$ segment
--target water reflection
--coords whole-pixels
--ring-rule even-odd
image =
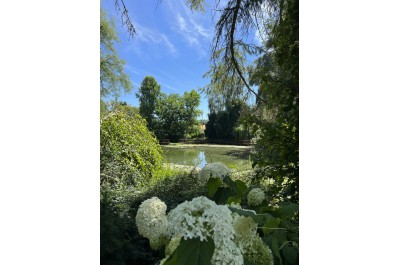
[[[183,165],[196,166],[202,168],[208,163],[218,162],[222,162],[228,166],[232,168],[240,166],[250,166],[250,149],[246,148],[225,147],[195,146],[186,147],[166,146],[162,146],[164,153],[164,162],[178,164]]]

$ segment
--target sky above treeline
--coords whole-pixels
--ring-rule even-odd
[[[185,4],[185,0],[132,0],[124,1],[136,30],[136,35],[130,39],[126,28],[122,26],[120,17],[115,8],[115,0],[103,0],[100,5],[110,18],[114,19],[118,35],[120,41],[115,46],[121,59],[126,60],[125,71],[129,76],[134,87],[130,93],[121,95],[118,100],[124,101],[133,106],[140,106],[135,94],[145,76],[153,76],[161,86],[161,91],[168,94],[173,93],[183,95],[184,91],[196,90],[209,84],[209,78],[202,77],[210,68],[210,47],[214,33],[214,28],[218,14],[213,17],[214,1],[207,1],[206,12],[192,12]],[[207,119],[208,109],[207,96],[201,93],[201,101],[200,108],[203,112],[202,118]],[[257,34],[249,35],[249,41],[258,43]]]

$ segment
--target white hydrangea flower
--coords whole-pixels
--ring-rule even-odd
[[[273,257],[272,252],[268,246],[264,244],[264,243],[257,233],[257,225],[252,218],[239,215],[240,214],[233,213],[233,224],[235,231],[235,243],[238,245],[242,252],[243,256],[253,263],[257,265],[273,265]]]
[[[263,241],[259,236],[257,236],[253,238],[252,242],[251,247],[249,247],[245,248],[244,255],[249,261],[257,265],[273,265],[274,263],[273,255],[271,250]]]
[[[257,236],[257,225],[253,220],[251,217],[247,217],[239,215],[240,214],[233,213],[233,225],[235,232],[235,241],[241,250],[243,251],[244,253],[246,248],[251,248],[253,238]]]
[[[265,197],[264,191],[262,189],[258,188],[253,188],[249,193],[247,197],[248,203],[250,205],[255,206],[259,205],[264,201]]]
[[[207,239],[207,237],[212,237],[215,244],[215,248],[212,260],[213,265],[243,264],[243,257],[239,248],[234,242],[234,229],[232,223],[232,219],[231,212],[227,206],[223,205],[219,205],[205,197],[201,196],[193,199],[192,201],[186,201],[178,206],[170,212],[168,216],[169,220],[171,232],[174,235],[182,235],[184,239],[193,238],[198,238],[202,241]]]
[[[152,197],[151,199],[148,199],[142,202],[137,212],[136,219],[136,223],[139,233],[143,236],[149,239],[151,248],[156,250],[160,248],[164,243],[166,237],[168,237],[168,220],[166,214],[167,207],[166,204],[156,197]]]
[[[220,177],[220,178],[225,175],[230,174],[232,173],[231,169],[230,169],[224,164],[220,162],[218,162],[214,163],[208,164],[202,168],[199,174],[199,177],[203,180],[207,181],[210,177],[210,175],[213,177]]]

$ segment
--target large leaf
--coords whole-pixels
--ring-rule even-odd
[[[293,246],[287,245],[286,245],[282,248],[282,252],[284,257],[288,263],[292,265],[295,265],[299,264],[299,260],[298,259],[299,253],[297,248]]]
[[[263,230],[265,234],[271,233],[271,232],[275,231],[275,228],[278,228],[280,223],[280,219],[278,218],[269,218],[265,224],[263,226]]]
[[[214,199],[217,204],[225,204],[229,197],[236,195],[232,192],[232,190],[226,187],[219,187],[217,191],[214,196]]]
[[[168,258],[164,263],[164,265],[177,265],[177,260],[176,249]]]
[[[223,184],[221,179],[219,178],[210,177],[207,183],[208,191],[208,196],[211,197],[215,194],[219,187],[223,186],[221,185]]]
[[[284,203],[286,204],[282,204],[280,207],[276,212],[276,213],[279,217],[287,219],[291,219],[295,214],[295,213],[299,211],[299,205],[296,203]]]
[[[276,238],[271,238],[271,246],[270,246],[273,253],[275,257],[279,260],[281,265],[282,265],[282,259],[279,252],[279,246]]]
[[[236,184],[229,176],[228,174],[227,176],[225,176],[224,181],[236,194],[237,192],[237,188]]]
[[[242,216],[251,217],[255,223],[256,222],[258,225],[262,226],[271,218],[273,218],[272,215],[267,213],[263,214],[257,214],[251,211],[240,209],[228,206],[229,209],[233,212],[237,213]]]
[[[240,180],[236,180],[235,183],[237,188],[237,192],[238,196],[242,197],[243,196],[248,192],[248,188],[247,186],[244,182]]]
[[[207,241],[202,241],[198,238],[192,238],[194,239],[181,240],[179,245],[174,255],[176,255],[176,264],[179,265],[211,265],[211,259],[213,255],[215,246],[214,242],[211,238],[207,238]]]

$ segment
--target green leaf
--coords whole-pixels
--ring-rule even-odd
[[[177,260],[176,249],[168,258],[164,263],[164,265],[177,265]]]
[[[228,198],[234,195],[234,194],[229,188],[225,187],[219,187],[217,191],[214,196],[214,199],[217,204],[225,204]]]
[[[299,253],[297,248],[293,246],[289,245],[285,245],[282,249],[282,252],[284,257],[288,263],[292,265],[296,265],[299,263],[298,258]]]
[[[279,246],[276,238],[272,238],[271,241],[271,249],[275,257],[279,260],[281,265],[282,265],[282,258],[281,258],[279,250]]]
[[[174,256],[176,255],[176,265],[185,265],[189,264],[194,265],[211,265],[211,259],[213,255],[215,246],[214,242],[211,238],[207,238],[207,241],[202,241],[198,238],[191,239],[186,240],[182,239],[180,243],[175,252]],[[175,257],[171,257],[172,262]],[[168,263],[168,265],[173,265],[173,263]]]
[[[299,205],[296,203],[284,203],[286,204],[282,204],[278,210],[276,212],[277,216],[281,217],[282,218],[288,219],[292,218],[295,214],[295,213],[299,211]]]
[[[246,184],[242,181],[240,180],[236,180],[235,183],[236,183],[237,191],[238,196],[242,197],[243,196],[248,192],[248,188]]]
[[[275,237],[276,238],[278,243],[282,245],[283,243],[287,241],[287,232],[284,230],[274,230],[273,237]]]
[[[254,216],[255,218],[256,214],[254,212],[245,210],[232,207],[228,206],[229,209],[233,212],[235,212],[239,214],[240,215],[253,218]]]
[[[254,212],[236,208],[227,206],[233,212],[235,212],[242,216],[251,217],[258,225],[262,226],[268,219],[273,218],[272,215],[268,214],[269,213],[263,214],[255,214]]]
[[[240,197],[232,196],[228,198],[226,203],[229,204],[235,203],[233,204],[239,204],[239,206],[241,202],[241,198]]]
[[[269,218],[265,224],[264,226],[270,228],[277,228],[279,226],[280,222],[281,222],[279,218]]]
[[[265,224],[263,226],[263,230],[265,234],[271,233],[271,232],[275,231],[274,228],[278,228],[281,221],[277,218],[269,218]]]
[[[219,178],[210,177],[207,183],[208,192],[208,196],[211,197],[215,194],[219,187],[223,186],[221,185],[223,184],[221,179]]]
[[[237,192],[237,189],[236,184],[228,175],[222,180],[235,192]]]
[[[287,235],[288,240],[298,242],[299,240],[299,236],[298,232],[288,232]]]

